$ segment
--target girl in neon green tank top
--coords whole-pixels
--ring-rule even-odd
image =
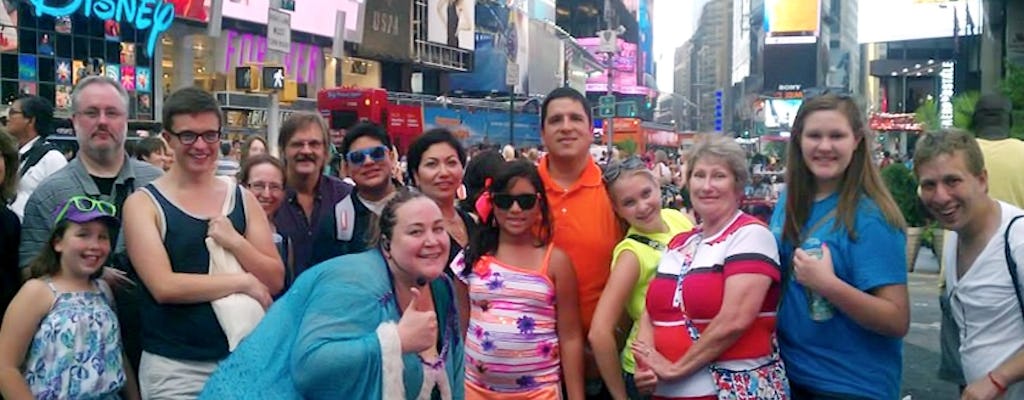
[[[644,371],[639,371],[629,348],[636,334],[635,323],[643,312],[648,285],[656,272],[663,249],[676,234],[691,229],[694,224],[678,210],[661,208],[661,191],[654,176],[638,157],[619,162],[613,162],[604,169],[603,179],[617,215],[629,225],[626,237],[614,248],[610,277],[603,291],[594,316],[588,338],[595,355],[602,378],[609,393],[616,399],[639,398],[633,375],[645,375]],[[638,381],[645,380],[637,376]]]

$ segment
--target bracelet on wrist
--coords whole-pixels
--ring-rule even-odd
[[[1001,383],[993,376],[992,372],[988,372],[987,376],[988,378],[994,386],[996,386],[1000,393],[1002,393],[1006,391],[1006,385]]]

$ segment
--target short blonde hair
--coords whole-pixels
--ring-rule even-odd
[[[699,134],[696,139],[694,147],[689,150],[686,159],[688,167],[686,178],[688,182],[693,175],[693,168],[697,161],[706,157],[713,157],[725,162],[733,174],[740,190],[749,182],[749,172],[746,154],[742,147],[731,138],[718,134]]]

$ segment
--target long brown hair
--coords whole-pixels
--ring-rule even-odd
[[[787,151],[787,190],[785,206],[785,217],[782,240],[797,244],[803,228],[808,221],[817,189],[814,176],[805,162],[800,145],[806,120],[812,113],[820,111],[837,111],[845,116],[855,136],[859,140],[851,159],[839,183],[839,199],[836,218],[846,229],[848,236],[856,242],[855,221],[859,199],[864,194],[876,203],[888,223],[901,229],[906,226],[905,220],[890,193],[883,183],[877,166],[872,162],[870,148],[873,136],[868,129],[859,107],[852,98],[827,94],[807,100],[800,108],[793,125],[792,134]]]

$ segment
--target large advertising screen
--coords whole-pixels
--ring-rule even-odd
[[[487,93],[493,91],[505,93],[509,90],[505,79],[507,63],[511,60],[519,64],[519,74],[515,88],[517,93],[525,93],[529,84],[529,50],[529,19],[527,14],[520,9],[506,7],[505,1],[489,0],[476,0],[476,25],[474,63],[474,71],[469,73],[450,73],[450,86],[452,90],[476,93]]]
[[[637,71],[638,61],[638,49],[636,44],[629,43],[618,39],[619,53],[613,58],[614,72],[612,86],[614,92],[624,94],[637,94],[648,95],[648,87],[638,83],[638,75]],[[592,76],[587,79],[586,92],[607,92],[608,88],[607,74],[603,73]],[[598,52],[600,38],[577,38],[578,44],[602,60],[607,57],[603,54]]]
[[[333,38],[335,30],[335,16],[337,11],[346,11],[346,37],[348,41],[358,43],[362,40],[360,12],[367,0],[332,0],[328,1],[294,1],[295,10],[290,12],[292,29],[320,36]],[[266,24],[271,0],[223,0],[222,17],[252,22]],[[176,16],[208,23],[211,0],[168,0],[175,6]],[[390,3],[394,0],[373,0],[377,2]]]
[[[803,100],[801,99],[776,99],[774,98],[765,100],[764,109],[764,114],[765,126],[769,128],[781,128],[788,131],[792,126]]]
[[[475,0],[429,0],[427,12],[428,41],[439,43],[472,51],[475,47]]]
[[[765,46],[763,55],[764,75],[764,90],[771,91],[795,92],[818,86],[819,50],[817,43],[809,44],[782,44]],[[793,60],[800,60],[798,63]]]
[[[411,59],[412,44],[411,39],[411,18],[412,0],[378,0],[365,3],[365,22],[362,42],[357,53],[361,56],[381,57],[387,59],[399,61],[407,61]]]
[[[424,128],[429,129],[441,127],[448,129],[465,144],[470,145],[483,142],[498,143],[509,143],[509,114],[505,112],[478,109],[471,112],[463,109],[445,108],[434,106],[425,106],[423,110]],[[514,123],[512,135],[516,145],[539,144],[540,140],[539,116],[535,114],[516,113],[513,118]]]
[[[765,44],[802,43],[815,43],[819,33],[820,11],[820,0],[766,0],[764,16]]]
[[[952,37],[955,27],[958,35],[981,34],[982,30],[984,14],[981,0],[859,0],[858,39],[859,43],[870,43],[935,38]],[[913,16],[913,22],[909,23],[908,16]]]

